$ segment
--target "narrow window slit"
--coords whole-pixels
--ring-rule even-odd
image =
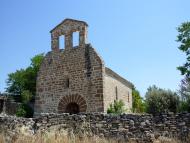
[[[66,87],[69,88],[70,87],[70,83],[69,78],[67,78],[66,83]]]

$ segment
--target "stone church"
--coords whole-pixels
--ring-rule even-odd
[[[89,44],[87,44],[87,30],[88,26],[87,22],[70,19],[66,19],[54,28],[50,31],[51,35],[51,51],[47,53],[41,65],[37,78],[37,87],[34,110],[34,115],[37,115],[41,113],[62,113],[97,112],[106,112],[110,104],[114,102],[114,100],[123,100],[127,109],[132,109],[132,83],[131,83],[110,69],[106,67],[102,59],[93,47]],[[73,33],[78,31],[79,35],[79,46],[73,46]],[[60,36],[64,36],[64,49],[61,49],[59,40]]]

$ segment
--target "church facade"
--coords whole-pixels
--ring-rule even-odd
[[[122,100],[125,104],[125,108],[130,109],[132,108],[132,83],[131,83],[114,72],[110,69],[106,67],[102,59],[91,45],[87,43],[87,30],[88,26],[87,22],[70,19],[66,19],[50,31],[51,35],[51,51],[47,53],[41,65],[37,78],[37,84],[35,102],[34,111],[34,115],[37,115],[41,113],[66,113],[93,112],[106,112],[110,104],[114,102],[114,100]],[[79,45],[74,47],[73,44],[73,33],[78,31],[79,35]],[[64,43],[64,49],[61,49],[59,40],[61,35],[65,37]]]

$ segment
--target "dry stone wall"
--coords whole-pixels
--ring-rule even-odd
[[[147,143],[152,142],[159,137],[163,137],[174,138],[178,139],[184,142],[188,142],[190,134],[190,113],[184,113],[175,115],[170,113],[171,114],[163,114],[155,116],[150,115],[146,114],[147,115],[140,115],[124,114],[117,116],[103,114],[97,113],[89,114],[81,114],[77,115],[73,114],[74,115],[64,114],[44,114],[37,118],[30,119],[11,117],[0,116],[0,131],[10,130],[13,132],[20,127],[25,126],[28,128],[30,133],[35,133],[39,131],[46,131],[51,127],[55,126],[59,129],[71,130],[75,134],[79,134],[92,136],[94,134],[102,137],[115,139],[121,141],[125,142],[129,140],[134,140],[140,142],[145,142]]]
[[[15,115],[17,111],[17,110],[21,104],[21,103],[13,101],[15,100],[9,99],[2,99],[4,100],[0,100],[0,113],[5,113],[9,115]]]

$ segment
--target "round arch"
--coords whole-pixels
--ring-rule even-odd
[[[86,112],[86,109],[87,107],[85,99],[81,96],[77,94],[73,94],[75,95],[67,95],[62,98],[59,102],[58,107],[58,113],[71,113],[71,114],[73,113]]]

